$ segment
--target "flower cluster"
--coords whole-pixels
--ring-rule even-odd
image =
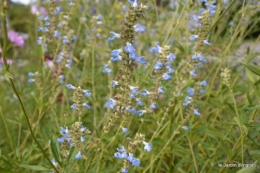
[[[82,125],[82,122],[76,122],[71,126],[71,130],[69,130],[67,126],[66,128],[61,127],[60,129],[60,133],[62,136],[62,137],[57,139],[60,144],[61,142],[61,152],[63,156],[64,157],[66,158],[68,156],[70,148],[73,146],[78,150],[78,152],[75,156],[76,159],[81,159],[82,157],[81,152],[82,148],[82,144],[85,142],[85,138],[84,136],[90,132],[87,128]]]
[[[117,152],[115,153],[114,154],[115,157],[119,159],[124,159],[124,165],[122,169],[121,170],[122,173],[128,173],[128,169],[130,168],[130,165],[136,166],[140,166],[140,161],[139,159],[134,157],[133,153],[136,149],[137,146],[141,143],[143,143],[145,152],[146,151],[149,152],[152,150],[152,146],[147,142],[144,141],[144,135],[140,134],[136,134],[135,138],[130,142],[127,150],[126,150],[123,145],[121,148],[117,148]]]
[[[70,84],[68,84],[66,85],[68,89],[70,89],[74,90],[73,97],[73,102],[74,102],[71,106],[71,108],[77,110],[79,115],[81,114],[81,111],[80,107],[83,107],[81,106],[88,108],[86,109],[91,109],[91,107],[88,103],[87,101],[83,101],[84,96],[89,97],[91,96],[91,92],[88,90],[81,89],[80,87],[76,87]]]

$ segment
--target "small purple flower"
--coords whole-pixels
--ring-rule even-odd
[[[8,31],[8,36],[9,40],[17,46],[22,47],[26,44],[25,43],[23,37],[14,31],[13,30],[9,30],[11,31]]]

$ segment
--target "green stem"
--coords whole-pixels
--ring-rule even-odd
[[[26,119],[27,123],[33,139],[36,143],[40,149],[44,156],[48,161],[55,171],[55,172],[59,172],[56,168],[52,163],[48,157],[44,150],[40,144],[37,140],[33,133],[31,125],[27,114],[23,103],[14,84],[13,79],[9,71],[9,66],[7,63],[6,56],[7,46],[7,42],[8,38],[7,35],[6,18],[7,9],[8,7],[7,2],[8,1],[4,0],[2,2],[2,10],[1,14],[2,20],[2,26],[4,37],[4,42],[3,46],[2,55],[3,56],[5,73],[9,80],[13,91],[18,99],[19,102]]]

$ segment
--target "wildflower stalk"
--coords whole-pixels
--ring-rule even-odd
[[[36,143],[40,149],[44,156],[55,171],[56,172],[58,173],[59,172],[56,168],[52,163],[44,150],[40,144],[37,140],[32,130],[32,128],[27,114],[23,103],[19,94],[14,84],[13,78],[10,72],[9,71],[9,66],[7,63],[6,57],[7,47],[7,39],[8,41],[7,32],[6,21],[6,17],[8,6],[7,2],[8,1],[4,0],[2,2],[2,9],[1,13],[2,21],[2,28],[4,37],[4,41],[2,54],[4,62],[5,76],[8,78],[11,85],[13,91],[18,99],[19,102],[23,112],[26,119],[27,125],[28,123],[29,130],[33,139]]]

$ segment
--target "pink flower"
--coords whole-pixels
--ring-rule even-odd
[[[26,44],[25,43],[23,37],[14,31],[13,30],[9,30],[11,31],[8,31],[8,36],[9,40],[17,46],[22,47]]]
[[[7,64],[10,65],[12,64],[12,60],[11,59],[7,59]],[[4,58],[0,57],[0,64],[4,64],[3,59]]]
[[[32,5],[31,8],[31,13],[33,14],[37,14],[38,11],[40,14],[40,15],[45,16],[48,14],[44,7],[39,7],[35,5]]]

